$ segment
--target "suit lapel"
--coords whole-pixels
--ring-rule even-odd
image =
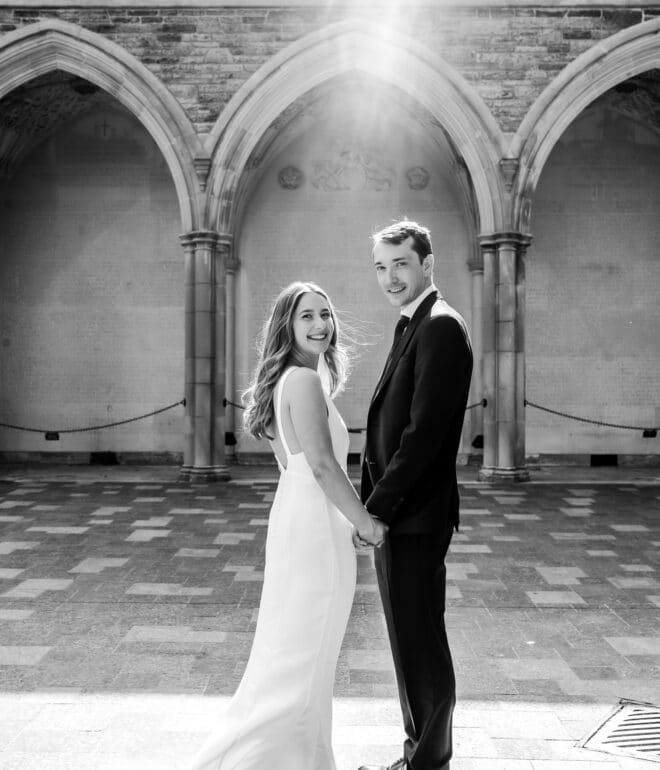
[[[389,380],[398,362],[410,343],[415,333],[417,328],[437,299],[437,292],[432,292],[422,303],[415,312],[406,328],[405,332],[392,352],[390,360],[383,372],[374,392],[372,399],[372,403],[374,402]]]

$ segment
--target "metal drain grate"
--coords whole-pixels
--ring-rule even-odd
[[[585,748],[660,763],[660,708],[651,704],[625,700],[621,700],[616,708],[597,729],[578,745]]]

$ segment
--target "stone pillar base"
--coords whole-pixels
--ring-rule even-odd
[[[183,466],[179,473],[179,481],[200,482],[229,481],[231,477],[228,468],[224,465],[216,466],[194,467]]]
[[[492,482],[524,482],[530,480],[530,474],[528,469],[524,467],[518,468],[506,468],[488,467],[484,466],[479,471],[477,477],[479,481]]]

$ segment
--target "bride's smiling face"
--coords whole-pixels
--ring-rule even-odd
[[[294,344],[299,356],[311,366],[315,367],[319,356],[328,349],[334,332],[334,323],[328,301],[323,296],[313,292],[307,292],[301,295],[294,313],[292,329],[294,338]]]

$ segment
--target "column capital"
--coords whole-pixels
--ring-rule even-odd
[[[524,233],[503,231],[503,232],[494,233],[489,235],[482,235],[478,238],[480,246],[484,249],[490,249],[505,245],[527,248],[532,243],[532,236]]]
[[[230,234],[224,233],[216,233],[217,237],[217,241],[216,246],[217,250],[225,256],[232,253],[233,249],[233,238]]]
[[[180,240],[184,246],[200,246],[215,247],[218,243],[220,236],[217,232],[209,230],[194,230],[179,236]]]
[[[226,273],[233,275],[237,272],[240,265],[239,259],[235,256],[233,246],[233,238],[230,234],[219,233],[216,245],[216,250],[222,258],[222,263]]]

